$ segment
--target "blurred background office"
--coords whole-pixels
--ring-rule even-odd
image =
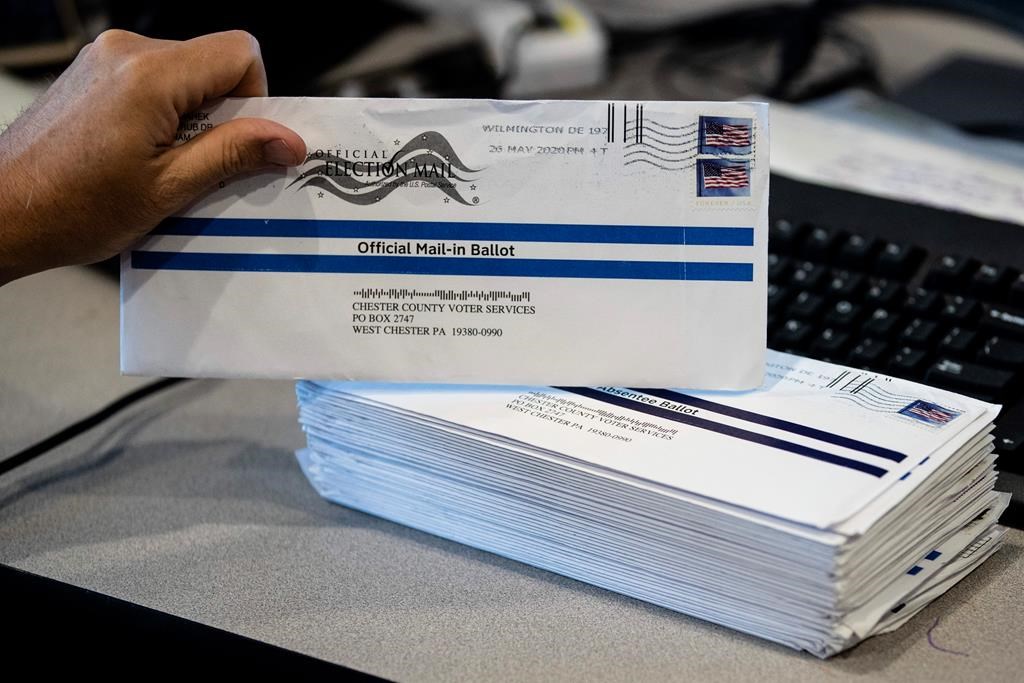
[[[259,37],[275,95],[441,96],[450,97],[604,97],[718,99],[760,94],[791,101],[806,100],[855,85],[898,98],[921,77],[957,59],[966,73],[946,73],[943,77],[972,82],[968,74],[989,65],[998,70],[1000,85],[1018,84],[1010,67],[1024,62],[1024,9],[1015,0],[909,0],[902,2],[851,0],[381,0],[363,3],[263,4],[233,0],[195,4],[159,1],[89,0],[3,0],[0,4],[0,67],[32,83],[60,71],[83,45],[107,28],[122,28],[154,37],[181,39],[228,28],[244,28]],[[972,101],[976,118],[985,113],[986,101]]]

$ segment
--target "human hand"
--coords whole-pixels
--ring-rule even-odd
[[[250,118],[230,121],[204,132],[180,146],[172,146],[181,116],[223,96],[267,96],[267,81],[257,41],[242,31],[211,34],[183,42],[156,40],[123,31],[107,31],[82,50],[73,63],[0,137],[0,284],[47,268],[98,261],[121,252],[164,219],[231,175],[263,168],[295,165],[305,160],[305,142],[293,131],[269,120]]]

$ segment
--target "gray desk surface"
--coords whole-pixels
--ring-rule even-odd
[[[888,680],[1019,680],[1024,661],[1019,628],[1024,624],[1024,533],[1012,531],[1007,548],[897,633],[872,640],[827,662],[323,502],[306,482],[291,453],[302,444],[290,382],[204,381],[178,386],[0,481],[0,562],[369,672],[399,680],[710,679],[824,680],[861,677]],[[117,376],[117,286],[86,269],[66,269],[23,279],[0,290],[0,455],[8,455],[139,384],[139,379]]]

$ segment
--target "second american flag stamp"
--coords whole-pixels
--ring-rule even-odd
[[[739,160],[715,158],[697,160],[697,197],[749,197],[751,193],[750,173],[749,162],[745,160]]]

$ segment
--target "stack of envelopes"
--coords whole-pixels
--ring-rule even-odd
[[[830,656],[870,636],[899,626],[997,550],[1004,529],[995,524],[1009,497],[993,490],[996,474],[991,432],[998,407],[922,385],[769,351],[765,386],[753,392],[701,392],[619,387],[584,388],[379,385],[306,381],[298,383],[300,418],[309,442],[298,458],[313,485],[327,499],[431,533],[822,656]]]

